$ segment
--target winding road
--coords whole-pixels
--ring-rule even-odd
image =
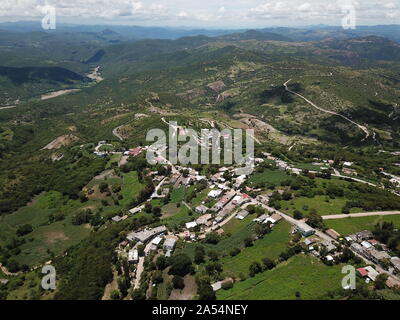
[[[326,110],[316,105],[305,97],[293,91],[288,88],[288,83],[293,79],[289,79],[284,85],[286,91],[291,93],[299,97],[305,101],[318,110],[332,115],[338,116],[351,123],[358,127],[361,130],[366,134],[365,138],[361,141],[365,141],[370,135],[370,133],[366,127],[361,125],[346,117],[338,113],[332,111]]]
[[[120,141],[123,141],[124,140],[122,136],[118,133],[119,129],[123,127],[124,126],[120,126],[116,128],[115,128],[112,133],[113,133],[113,135],[117,137]]]

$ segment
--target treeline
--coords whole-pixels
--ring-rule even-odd
[[[21,207],[26,205],[34,196],[39,194],[44,191],[48,191],[53,190],[58,191],[68,196],[72,199],[78,199],[81,189],[95,176],[104,170],[107,161],[103,159],[92,159],[79,155],[76,157],[68,157],[58,162],[41,159],[24,164],[16,171],[10,170],[13,174],[8,175],[9,182],[0,192],[0,214],[11,213]]]

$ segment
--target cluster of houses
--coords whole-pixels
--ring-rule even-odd
[[[400,271],[398,262],[399,258],[390,256],[387,249],[386,245],[380,243],[374,239],[372,232],[365,230],[345,237],[347,242],[351,243],[350,247],[356,252],[367,259],[377,264],[380,264],[384,261],[390,261],[393,266],[394,270]]]
[[[138,263],[139,259],[139,255],[138,246],[143,244],[145,247],[144,251],[146,255],[153,251],[157,251],[162,245],[162,248],[165,252],[167,257],[171,256],[172,253],[176,246],[177,238],[172,235],[168,235],[168,230],[166,226],[161,226],[151,229],[145,229],[140,231],[128,233],[127,238],[128,242],[125,243],[126,245],[130,242],[135,242],[135,246],[128,252],[128,261],[130,264],[134,264]]]

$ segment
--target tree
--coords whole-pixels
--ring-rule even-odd
[[[227,282],[223,282],[222,285],[222,289],[224,290],[228,290],[232,288],[233,288],[233,281],[225,281]]]
[[[111,292],[110,297],[113,300],[120,300],[121,298],[120,292],[117,290],[115,290]]]
[[[183,253],[179,253],[181,254],[174,255],[171,259],[171,267],[169,273],[173,275],[178,275],[183,277],[184,276],[192,272],[193,268],[192,263],[190,257]]]
[[[252,278],[253,277],[257,274],[261,272],[262,272],[262,268],[260,263],[258,262],[253,262],[249,267],[249,274]]]
[[[180,290],[184,289],[185,285],[184,283],[184,279],[182,277],[175,275],[172,280],[173,286],[176,289],[180,289]]]
[[[251,247],[253,244],[253,239],[249,237],[245,239],[244,238],[244,243],[245,247]]]
[[[198,246],[195,248],[195,252],[194,261],[196,264],[200,264],[204,262],[205,260],[205,251],[203,246]]]
[[[206,243],[213,244],[217,244],[219,241],[219,237],[217,233],[213,232],[206,234],[206,240],[205,238]]]
[[[270,270],[273,269],[276,265],[272,260],[266,257],[266,259],[265,257],[262,261],[266,269]]]
[[[234,248],[230,251],[230,255],[233,257],[238,255],[241,251],[239,248]]]
[[[163,282],[163,275],[161,271],[159,270],[157,270],[153,272],[152,278],[152,282],[156,284],[158,284]]]
[[[125,277],[123,277],[118,279],[118,287],[122,297],[125,297],[127,295],[129,286],[129,282],[127,278]]]
[[[216,295],[212,287],[211,286],[210,281],[207,279],[199,279],[197,282],[198,287],[197,292],[199,296],[199,300],[208,301],[216,300]]]
[[[23,225],[19,227],[18,228],[16,234],[20,237],[21,237],[30,233],[33,231],[33,227],[29,224],[24,224],[26,225]]]
[[[296,220],[300,220],[303,219],[303,215],[301,211],[297,210],[295,210],[294,213],[294,217]]]
[[[166,257],[164,255],[160,255],[156,260],[155,264],[157,269],[160,270],[164,270],[167,264]]]
[[[108,188],[109,187],[107,183],[103,182],[99,185],[99,189],[101,193],[105,193],[105,192],[109,191]]]
[[[210,250],[209,252],[208,250],[208,256],[212,262],[213,260],[214,262],[219,260],[219,254],[218,252],[214,250]]]
[[[386,281],[388,280],[388,275],[384,273],[382,273],[378,275],[375,281],[375,285],[374,286],[376,290],[381,290],[385,289],[386,285]]]

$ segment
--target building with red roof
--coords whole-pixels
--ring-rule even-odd
[[[363,278],[368,276],[368,271],[363,268],[358,268],[360,269],[357,269],[358,274],[362,277],[363,277]]]

